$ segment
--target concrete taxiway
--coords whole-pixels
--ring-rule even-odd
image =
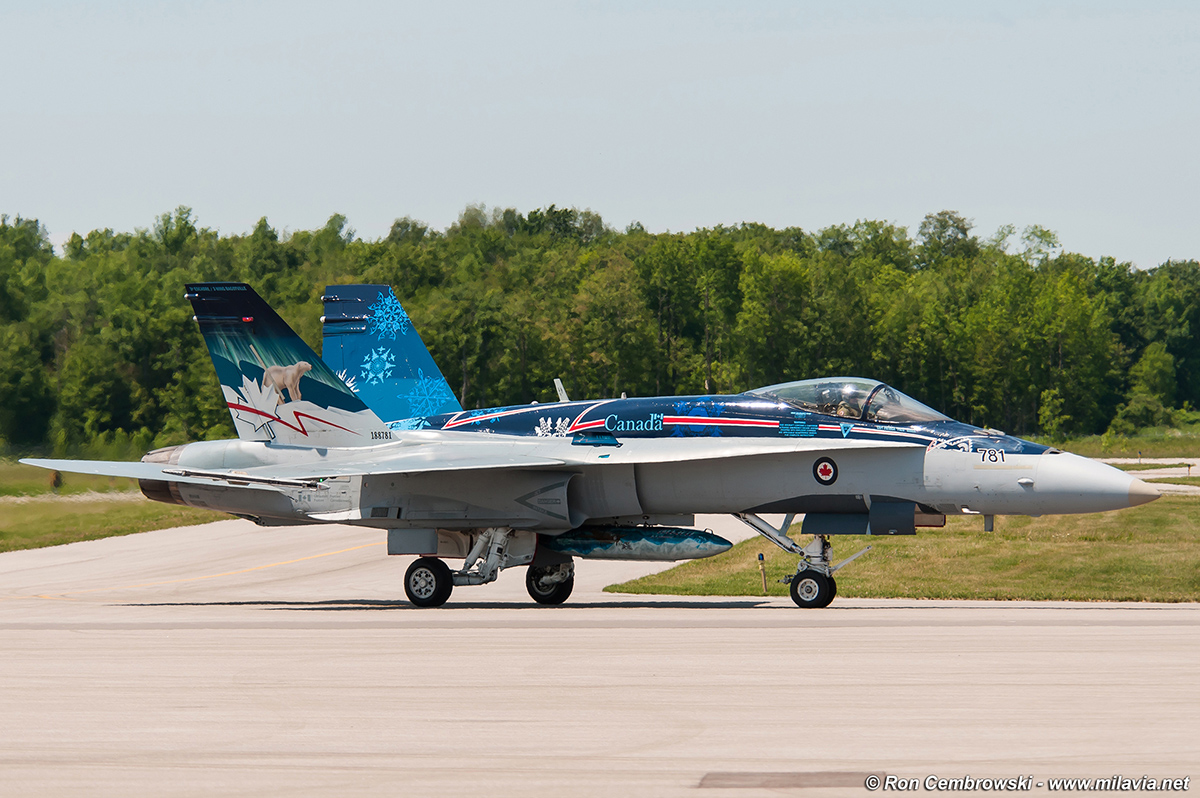
[[[1200,476],[1200,458],[1101,458],[1100,462],[1120,466],[1138,465],[1139,469],[1132,471],[1133,475],[1145,480],[1155,480],[1161,478],[1191,477],[1194,473]],[[1165,495],[1200,495],[1200,486],[1159,482],[1155,481],[1152,486]]]
[[[1200,605],[946,602],[838,599],[829,609],[801,611],[785,599],[650,597],[602,593],[604,585],[654,569],[643,564],[579,563],[576,592],[565,607],[536,607],[525,594],[523,568],[507,572],[492,586],[457,589],[445,608],[419,611],[404,601],[400,581],[408,560],[384,555],[383,535],[339,526],[261,530],[241,521],[228,522],[0,555],[0,795],[664,795],[862,794],[865,774],[1008,776],[1200,776]]]

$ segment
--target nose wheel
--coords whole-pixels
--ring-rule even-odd
[[[781,526],[776,528],[753,513],[735,513],[734,516],[752,528],[765,538],[783,550],[801,557],[796,573],[781,580],[789,584],[790,594],[796,605],[802,608],[826,608],[836,596],[837,588],[833,573],[870,551],[872,547],[868,546],[834,566],[831,562],[831,546],[827,535],[815,534],[807,545],[801,546],[787,535],[795,514],[786,515]]]
[[[834,578],[810,569],[806,569],[792,576],[789,584],[791,598],[800,608],[825,608],[833,601],[837,593],[836,582]]]

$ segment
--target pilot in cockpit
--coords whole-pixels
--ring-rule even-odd
[[[816,412],[827,415],[839,415],[840,397],[837,385],[830,383],[820,386],[816,392],[816,397],[815,408]]]
[[[861,386],[851,383],[843,385],[837,406],[836,415],[843,418],[858,419],[862,417],[862,406],[867,397]]]

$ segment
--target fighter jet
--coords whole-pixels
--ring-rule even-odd
[[[335,523],[386,529],[388,554],[420,555],[405,572],[404,591],[414,605],[431,608],[446,603],[454,587],[489,583],[505,568],[526,567],[527,591],[538,604],[560,604],[570,596],[576,559],[681,560],[711,556],[731,548],[727,539],[693,527],[697,513],[730,513],[799,561],[787,580],[794,603],[807,609],[827,606],[836,595],[835,572],[871,547],[834,565],[830,539],[839,535],[912,535],[918,527],[944,526],[946,515],[981,515],[989,528],[994,516],[1101,512],[1140,505],[1159,497],[1154,487],[1109,466],[987,428],[960,423],[879,381],[855,377],[825,377],[766,386],[739,394],[569,401],[559,385],[560,402],[462,410],[389,287],[361,286],[327,288],[324,349],[334,368],[316,355],[249,286],[237,283],[205,283],[186,286],[239,438],[190,443],[149,452],[140,463],[29,459],[21,462],[61,471],[137,478],[147,498],[222,511],[266,525]],[[801,513],[803,546],[788,534]],[[760,517],[765,512],[785,515],[778,528]]]

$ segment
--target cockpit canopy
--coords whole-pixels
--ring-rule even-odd
[[[806,411],[843,418],[883,423],[907,423],[945,421],[950,419],[944,415],[879,381],[850,377],[835,377],[782,383],[751,390],[747,394],[774,399]]]

